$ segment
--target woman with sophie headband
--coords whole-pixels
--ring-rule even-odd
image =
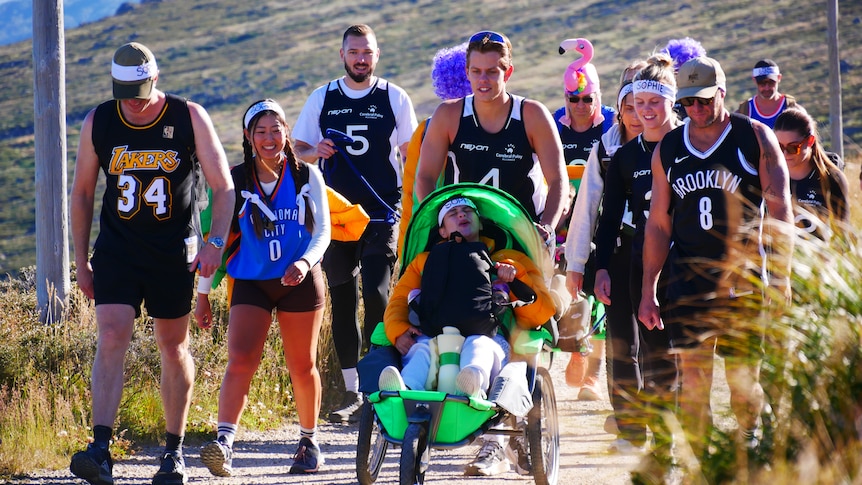
[[[316,362],[316,352],[324,305],[324,284],[319,263],[330,241],[331,231],[325,185],[318,169],[296,158],[289,140],[289,131],[282,108],[274,100],[266,99],[250,105],[243,117],[243,141],[244,163],[231,170],[237,194],[237,207],[228,242],[227,273],[236,280],[231,298],[228,334],[228,362],[219,397],[217,440],[208,443],[201,449],[201,460],[214,476],[230,476],[232,471],[232,447],[241,415],[247,402],[250,383],[259,365],[275,308],[299,420],[301,436],[290,473],[315,473],[324,460],[316,441],[316,427],[321,405],[321,384]],[[199,293],[207,294],[210,282],[204,281],[199,284]]]

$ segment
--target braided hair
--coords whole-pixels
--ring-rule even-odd
[[[285,129],[284,163],[288,168],[297,192],[301,189],[300,166],[301,162],[295,155],[290,138],[290,128],[285,119],[284,113],[280,107],[274,100],[267,98],[253,103],[247,108],[243,120],[244,135],[242,144],[243,149],[244,187],[253,188],[257,179],[257,174],[255,169],[256,155],[250,139],[260,119],[265,115],[270,114],[275,116]],[[264,215],[258,210],[251,213],[251,219],[255,234],[259,238],[263,237],[263,231],[268,223]],[[314,224],[309,203],[306,207],[305,227],[309,232],[313,232]]]

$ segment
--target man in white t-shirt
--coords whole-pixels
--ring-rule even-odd
[[[322,263],[327,276],[332,307],[332,335],[347,390],[341,405],[330,413],[330,422],[345,423],[357,421],[362,403],[356,367],[363,344],[367,347],[375,325],[381,321],[388,301],[390,282],[395,264],[402,180],[401,161],[405,158],[408,143],[417,123],[411,100],[403,89],[373,74],[381,53],[374,32],[368,25],[360,24],[349,27],[344,33],[340,56],[344,64],[346,75],[317,88],[306,101],[293,130],[296,154],[306,162],[315,163],[319,160],[326,183],[353,203],[361,205],[372,219],[359,241],[352,242],[332,241]],[[362,331],[357,318],[358,300],[358,275],[362,277],[362,295],[364,306],[364,326]],[[327,129],[338,130],[353,139],[352,145],[326,136]]]

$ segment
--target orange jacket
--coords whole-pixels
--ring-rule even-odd
[[[510,264],[516,268],[516,278],[526,284],[536,292],[537,300],[532,304],[514,308],[515,316],[519,327],[526,328],[534,328],[545,324],[555,312],[554,302],[545,283],[541,272],[525,254],[519,251],[510,249],[502,249],[491,254],[491,259],[496,262],[500,262]],[[423,252],[416,256],[406,269],[394,289],[384,314],[384,326],[387,338],[393,344],[398,337],[411,328],[408,318],[409,313],[408,304],[408,293],[414,289],[420,288],[422,274],[429,252]],[[490,240],[482,239],[489,247],[489,252],[493,251]],[[510,299],[515,297],[510,292]]]

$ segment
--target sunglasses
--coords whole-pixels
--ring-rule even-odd
[[[471,36],[468,43],[480,43],[484,44],[488,42],[491,42],[505,45],[505,41],[504,37],[500,34],[496,32],[490,31],[481,31],[476,33]]]
[[[802,149],[805,144],[806,140],[801,140],[801,141],[790,143],[786,145],[779,143],[780,148],[782,152],[788,155],[798,155]]]
[[[713,103],[715,98],[686,97],[677,101],[684,107],[689,107],[693,106],[696,102],[703,106],[707,106]]]
[[[590,95],[579,96],[569,95],[567,98],[569,102],[573,104],[577,104],[578,102],[582,101],[586,104],[591,104],[594,100],[594,98]]]

